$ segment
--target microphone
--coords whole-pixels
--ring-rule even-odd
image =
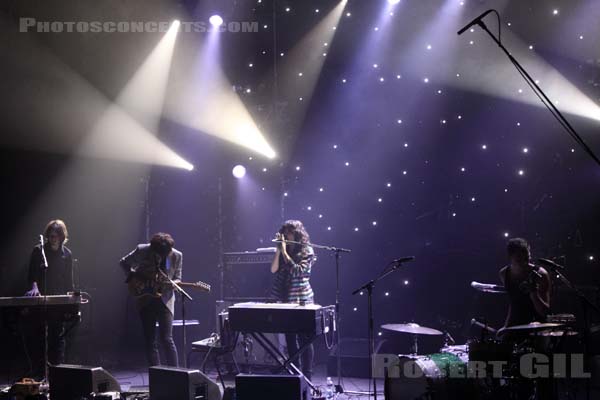
[[[411,261],[415,259],[415,257],[413,256],[406,256],[408,257],[403,257],[393,260],[392,263],[400,264],[402,263]]]
[[[460,35],[470,28],[475,25],[481,25],[482,23],[482,19],[490,13],[494,11],[495,10],[491,9],[485,12],[474,19],[456,33]]]
[[[484,324],[478,321],[474,318],[471,321],[471,325],[474,326],[476,326],[491,333],[495,334],[497,331],[496,329],[492,328],[486,324]]]
[[[555,262],[548,259],[540,258],[539,257],[538,262],[541,264],[557,269],[564,269],[564,266],[561,265],[556,263]]]
[[[48,268],[48,264],[44,249],[44,236],[40,234],[39,236],[40,242],[41,248],[40,246],[41,251],[43,264],[44,268]]]

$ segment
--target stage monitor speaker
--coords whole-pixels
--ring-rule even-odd
[[[150,400],[193,400],[197,399],[216,400],[221,400],[223,396],[222,388],[218,384],[196,369],[189,369],[181,368],[156,366],[149,368],[149,382]]]
[[[110,392],[110,391],[121,392],[120,386],[116,379],[101,367],[97,367],[63,364],[50,366],[49,377],[51,399],[70,400],[78,400],[93,393]]]
[[[236,376],[236,400],[299,400],[311,400],[311,395],[310,389],[305,380],[299,375],[256,375],[240,374]]]

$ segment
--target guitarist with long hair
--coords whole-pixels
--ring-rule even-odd
[[[159,338],[165,352],[167,360],[166,365],[178,367],[178,356],[172,333],[173,327],[175,295],[172,286],[168,281],[165,276],[176,282],[180,282],[182,274],[182,253],[174,248],[174,241],[170,234],[161,232],[153,235],[149,244],[140,244],[130,253],[120,260],[120,265],[126,273],[130,291],[136,298],[136,307],[140,315],[144,334],[146,355],[150,366],[160,365],[160,361],[156,333],[156,323],[159,323]]]

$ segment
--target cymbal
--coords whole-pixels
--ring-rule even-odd
[[[557,337],[570,336],[574,336],[578,335],[578,332],[573,330],[564,330],[560,329],[562,330],[550,330],[532,333],[530,334],[532,335],[548,337]]]
[[[499,285],[482,283],[474,281],[471,282],[471,287],[476,290],[485,293],[492,293],[503,294],[507,293],[507,292],[504,286]]]
[[[502,328],[503,331],[533,331],[546,330],[554,328],[558,328],[564,326],[564,324],[558,323],[547,323],[533,322],[528,324],[511,326]]]
[[[442,332],[431,328],[423,327],[415,323],[409,323],[405,324],[385,324],[381,326],[384,329],[396,332],[413,334],[422,335],[442,335]]]

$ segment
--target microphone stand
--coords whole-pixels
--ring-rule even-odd
[[[351,249],[340,248],[333,246],[322,245],[311,243],[303,243],[295,241],[285,240],[273,240],[273,242],[281,243],[282,242],[295,244],[303,246],[309,246],[316,249],[320,249],[329,251],[335,253],[336,271],[336,278],[335,315],[335,325],[337,349],[337,380],[338,378],[336,392],[341,393],[345,392],[342,386],[341,359],[341,328],[340,330],[341,315],[340,311],[341,307],[340,284],[340,263],[341,253],[350,253]]]
[[[44,375],[43,382],[48,385],[49,379],[49,370],[48,365],[49,361],[48,352],[48,328],[47,305],[47,278],[48,262],[45,253],[44,246],[45,244],[43,235],[40,235],[40,246],[42,258],[43,273],[44,285],[43,301],[44,335]]]
[[[372,380],[374,399],[377,400],[377,396],[376,377],[373,376],[373,359],[375,351],[373,308],[372,305],[372,296],[373,288],[377,282],[399,269],[402,265],[402,261],[398,260],[389,264],[379,276],[374,279],[369,281],[351,293],[355,295],[366,289],[368,294],[368,331],[369,335],[368,339],[369,343],[369,359],[370,363],[369,374],[369,379]]]
[[[545,266],[551,269],[553,275],[559,280],[581,300],[583,309],[584,322],[583,327],[584,327],[583,340],[583,354],[588,355],[590,329],[589,314],[589,310],[590,308],[600,316],[600,308],[588,299],[582,291],[570,282],[560,270],[562,266],[551,263],[544,263]],[[586,399],[590,399],[590,378],[586,383]],[[589,355],[583,365],[589,366]]]
[[[506,55],[537,96],[548,109],[567,132],[584,150],[599,166],[600,160],[591,149],[584,141],[573,127],[552,102],[524,68],[504,46],[500,40],[493,35],[487,27],[482,18],[491,12],[495,12],[495,10],[488,10],[465,27],[458,32],[459,35],[471,26],[478,25],[488,34]],[[499,22],[500,20],[499,14],[496,12]]]
[[[187,358],[185,354],[187,346],[186,331],[185,303],[185,299],[192,301],[193,299],[182,287],[175,282],[160,268],[157,269],[167,281],[172,285],[176,292],[181,293],[182,317],[182,324],[183,346],[183,358],[184,368],[187,368]]]

